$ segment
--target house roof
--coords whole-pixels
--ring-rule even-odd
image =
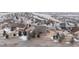
[[[52,20],[52,21],[61,23],[62,22],[54,18],[49,15],[42,14],[36,13],[32,13],[35,15],[41,16],[41,17]]]

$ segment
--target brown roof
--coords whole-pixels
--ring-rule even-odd
[[[24,28],[26,26],[23,24],[15,23],[11,23],[10,25],[11,27],[15,27]]]
[[[79,27],[73,27],[71,31],[74,33],[74,32],[79,31]]]

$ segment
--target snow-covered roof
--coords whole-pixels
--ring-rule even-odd
[[[44,18],[50,19],[50,20],[61,23],[62,22],[54,18],[49,15],[42,14],[36,13],[32,13],[32,14],[40,16]]]
[[[40,20],[46,20],[41,18],[40,18],[36,16],[33,17]]]

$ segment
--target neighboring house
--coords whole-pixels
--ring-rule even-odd
[[[75,24],[74,23],[70,23],[62,22],[64,23],[60,23],[60,27],[63,29],[66,29],[66,31],[69,27],[69,29],[75,27]]]
[[[35,27],[35,31],[36,33],[41,32],[43,33],[46,32],[47,28],[46,26],[38,25],[36,26]]]

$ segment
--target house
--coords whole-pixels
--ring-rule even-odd
[[[65,30],[71,30],[74,26],[75,28],[75,24],[74,23],[62,22],[64,23],[60,23],[60,27]]]

